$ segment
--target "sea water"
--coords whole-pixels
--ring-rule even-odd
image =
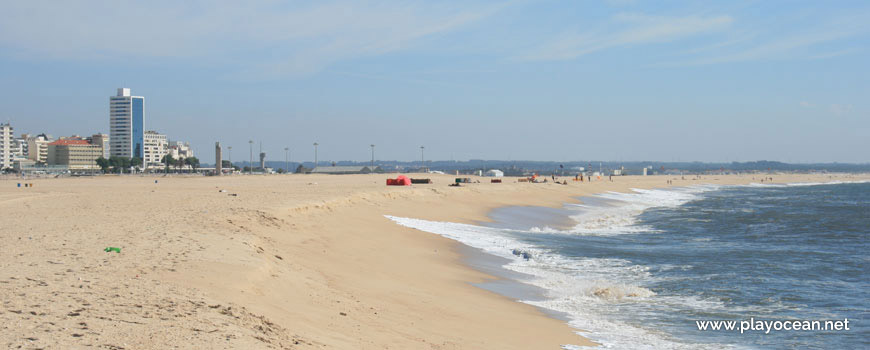
[[[582,199],[583,205],[568,205],[562,210],[552,211],[530,208],[508,208],[493,217],[500,221],[482,226],[389,217],[399,224],[448,237],[506,260],[505,269],[515,272],[510,277],[543,289],[543,296],[522,301],[565,315],[571,325],[603,347],[617,349],[860,349],[870,348],[870,273],[870,183],[859,183],[723,186],[694,186],[664,190],[635,190],[630,193],[606,193]],[[698,330],[697,321],[729,320],[744,321],[753,320],[849,320],[850,331],[756,331]],[[566,217],[572,223],[565,228]]]

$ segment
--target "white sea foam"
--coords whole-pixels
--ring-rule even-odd
[[[677,312],[699,310],[707,312],[744,312],[760,314],[764,308],[742,307],[726,306],[722,301],[698,296],[681,296],[659,295],[643,286],[660,280],[649,272],[649,268],[620,259],[584,258],[571,258],[560,255],[547,248],[524,242],[514,238],[512,230],[446,222],[436,222],[416,219],[386,216],[398,224],[447,237],[511,261],[503,267],[533,278],[522,281],[543,288],[547,293],[544,300],[523,302],[567,314],[571,326],[584,331],[584,335],[601,344],[603,348],[622,349],[711,349],[736,348],[722,344],[692,344],[681,342],[661,330],[642,328],[626,321],[635,318],[620,314],[640,310],[629,306],[651,303]],[[567,209],[576,209],[579,213],[571,217],[578,223],[569,230],[559,230],[548,226],[533,228],[529,232],[538,233],[574,235],[611,235],[633,233],[653,233],[652,228],[638,225],[636,217],[652,207],[676,207],[699,198],[702,193],[728,187],[768,187],[809,186],[848,183],[865,183],[869,181],[839,182],[825,183],[755,184],[732,186],[702,185],[663,190],[651,190],[635,189],[629,193],[608,192],[593,196],[602,203],[567,205]],[[662,265],[661,270],[692,268],[687,265]],[[514,254],[514,250],[529,253],[528,259]],[[573,345],[564,345],[564,349],[581,349]]]
[[[577,223],[569,230],[560,230],[548,227],[530,229],[533,232],[555,234],[584,235],[610,235],[655,232],[650,226],[637,225],[637,216],[648,209],[656,207],[675,207],[699,198],[699,194],[721,188],[721,186],[711,185],[699,185],[666,190],[650,189],[633,189],[630,193],[612,192],[607,192],[595,195],[590,198],[601,201],[600,205],[579,205],[565,206],[570,210],[577,210],[579,213],[570,217]]]
[[[544,300],[528,301],[523,302],[569,315],[569,324],[588,333],[582,334],[602,344],[604,348],[625,349],[674,349],[697,348],[671,338],[668,334],[652,329],[645,329],[621,320],[619,316],[611,314],[631,303],[649,303],[659,296],[643,286],[653,280],[648,267],[631,264],[628,260],[593,258],[569,258],[556,253],[549,249],[520,241],[513,236],[510,230],[447,222],[436,222],[416,219],[386,216],[400,225],[444,236],[482,250],[487,253],[505,258],[510,261],[504,268],[522,273],[533,278],[522,281],[547,290]],[[529,260],[514,254],[513,250],[530,252]],[[668,297],[663,299],[666,303],[677,303],[680,299]],[[718,345],[710,348],[722,348]],[[574,349],[568,345],[565,349]]]
[[[816,186],[827,185],[850,184],[855,184],[870,183],[870,180],[866,180],[846,181],[834,180],[836,181],[824,182],[810,182],[788,183],[781,184],[767,183],[751,183],[747,185],[730,185],[733,187],[739,187],[743,186],[752,187],[793,187]]]

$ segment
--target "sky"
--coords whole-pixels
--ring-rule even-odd
[[[269,160],[284,161],[284,147],[289,148],[291,161],[314,160],[313,142],[319,142],[318,160],[370,160],[372,143],[378,160],[417,160],[424,145],[426,159],[707,161],[870,162],[870,4],[866,1],[592,1],[272,1],[0,1],[0,122],[10,122],[18,133],[47,133],[56,136],[108,132],[108,99],[121,86],[146,99],[146,128],[190,143],[202,162],[214,162],[214,141],[233,148],[233,161],[248,159],[248,140],[253,140],[256,153],[261,142]]]

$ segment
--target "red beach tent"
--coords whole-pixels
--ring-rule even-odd
[[[389,186],[411,186],[411,179],[403,175],[399,175],[396,179],[387,179],[385,183]]]

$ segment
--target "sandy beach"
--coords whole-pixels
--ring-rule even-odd
[[[0,343],[10,348],[68,348],[145,349],[187,348],[394,349],[558,349],[564,344],[595,346],[564,323],[527,304],[523,304],[472,285],[494,278],[464,265],[458,244],[446,238],[397,225],[383,215],[468,223],[487,221],[490,210],[504,206],[534,206],[559,207],[598,192],[704,184],[747,184],[771,176],[774,183],[852,181],[870,177],[851,174],[706,176],[696,179],[665,176],[626,176],[581,183],[568,180],[568,185],[518,183],[516,178],[504,178],[504,184],[491,184],[488,177],[459,188],[447,186],[455,176],[416,174],[433,179],[435,184],[385,187],[386,174],[366,175],[294,175],[206,177],[118,176],[0,181],[0,205],[3,211],[0,256]],[[119,247],[120,253],[103,251],[106,247]],[[17,187],[24,182],[35,184],[32,188]]]

